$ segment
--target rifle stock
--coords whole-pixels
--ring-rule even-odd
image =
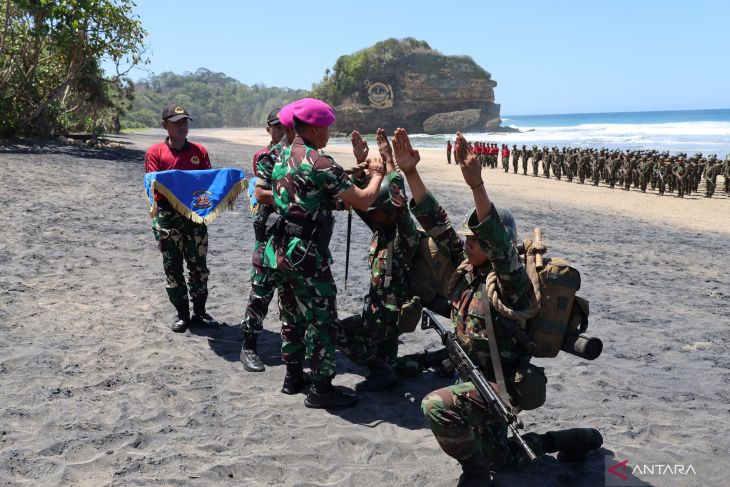
[[[439,335],[462,379],[472,382],[477,390],[487,403],[488,407],[506,423],[520,446],[531,460],[538,458],[529,446],[520,435],[517,428],[518,420],[516,415],[510,406],[504,403],[492,386],[473,362],[461,346],[453,332],[446,330],[432,311],[423,307],[422,318],[422,329],[434,329]]]

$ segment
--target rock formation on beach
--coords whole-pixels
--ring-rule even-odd
[[[314,95],[330,102],[337,109],[337,121],[333,130],[344,132],[354,129],[364,133],[372,133],[380,126],[389,131],[401,126],[413,133],[450,133],[456,130],[469,131],[488,131],[511,130],[500,126],[500,105],[494,102],[494,88],[497,84],[488,72],[475,63],[469,56],[446,56],[433,49],[424,41],[407,38],[402,40],[390,39],[379,42],[368,48],[339,58],[332,71],[327,70],[321,83],[314,87]]]

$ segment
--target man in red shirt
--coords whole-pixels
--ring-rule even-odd
[[[171,327],[174,332],[183,332],[192,324],[217,327],[218,323],[206,312],[208,269],[206,263],[208,242],[207,225],[195,223],[175,210],[163,195],[154,193],[157,209],[153,222],[153,231],[163,258],[163,266],[167,281],[167,294],[177,312]],[[152,172],[170,170],[199,170],[211,168],[208,153],[204,146],[187,141],[189,114],[181,105],[169,104],[162,112],[162,125],[168,134],[165,141],[151,146],[145,154],[145,172]],[[188,297],[188,286],[193,304],[193,315],[191,319]],[[187,286],[184,275],[183,262],[187,265],[189,276]]]

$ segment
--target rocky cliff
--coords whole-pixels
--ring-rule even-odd
[[[314,87],[314,94],[328,101],[337,109],[337,120],[334,130],[344,132],[356,129],[364,133],[373,133],[379,126],[389,131],[402,126],[412,133],[450,133],[456,130],[471,131],[500,130],[500,106],[494,102],[494,88],[497,84],[488,73],[467,56],[446,56],[434,50],[425,42],[409,38],[401,40],[391,39],[380,42],[369,48],[339,58],[332,71],[327,71],[322,82]]]

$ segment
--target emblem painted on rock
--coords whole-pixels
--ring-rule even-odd
[[[197,165],[200,163],[200,159],[196,156],[192,156],[190,161],[192,164]]]
[[[380,82],[371,82],[367,79],[364,84],[367,88],[368,98],[372,107],[378,109],[387,109],[393,107],[393,91],[391,85]]]
[[[199,190],[192,193],[193,198],[194,198],[192,206],[197,209],[206,209],[212,207],[214,203],[210,200],[210,196],[213,194],[209,191]]]

